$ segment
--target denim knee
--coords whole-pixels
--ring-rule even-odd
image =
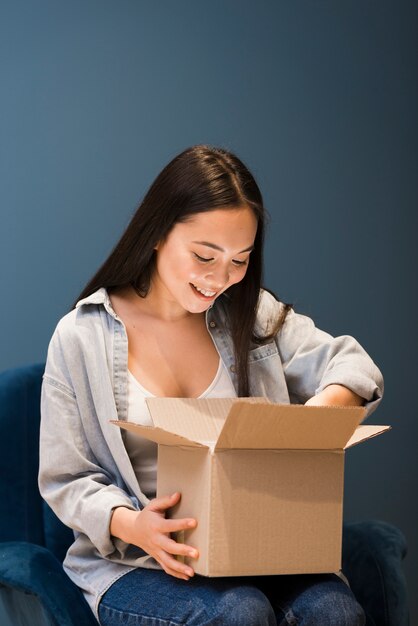
[[[243,586],[229,590],[223,594],[216,611],[216,618],[212,625],[233,626],[277,626],[277,623],[273,608],[268,599],[257,587]]]
[[[365,626],[366,620],[364,612],[362,608],[351,593],[344,594],[338,593],[329,593],[316,597],[314,602],[305,605],[302,611],[296,609],[291,613],[294,620],[290,619],[287,623],[299,626]]]

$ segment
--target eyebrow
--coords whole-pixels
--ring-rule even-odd
[[[193,241],[192,243],[206,246],[219,251],[224,252],[225,252],[225,250],[219,246],[213,243],[204,241]],[[237,253],[238,254],[240,254],[244,252],[251,251],[254,249],[254,245],[252,245],[247,248]]]

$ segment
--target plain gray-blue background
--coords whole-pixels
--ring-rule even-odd
[[[48,341],[56,324],[116,242],[154,177],[173,156],[189,145],[203,142],[230,148],[246,162],[259,182],[272,219],[266,247],[266,285],[333,334],[352,334],[364,345],[385,374],[386,392],[382,405],[369,421],[393,425],[393,431],[347,452],[345,519],[379,518],[398,525],[408,538],[409,554],[405,563],[409,587],[412,624],[418,624],[417,585],[418,434],[417,385],[417,159],[418,133],[417,2],[324,1],[154,0],[2,0],[0,7],[1,183],[0,262],[2,301],[0,312],[0,370],[45,359]]]

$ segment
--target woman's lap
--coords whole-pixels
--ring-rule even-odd
[[[334,575],[310,575],[231,578],[208,578],[196,576],[188,581],[173,578],[161,570],[139,568],[118,579],[104,595],[99,606],[99,617],[101,626],[177,626],[181,625],[196,626],[300,626],[360,626],[364,624],[364,616],[351,591],[340,578]]]

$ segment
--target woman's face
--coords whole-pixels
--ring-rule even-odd
[[[242,280],[246,273],[257,230],[257,220],[251,208],[244,206],[239,208],[218,209],[192,215],[186,222],[176,223],[166,238],[156,248],[156,264],[149,295],[154,299],[159,298],[164,309],[171,306],[171,314],[198,313],[205,312],[218,296],[232,285]]]

